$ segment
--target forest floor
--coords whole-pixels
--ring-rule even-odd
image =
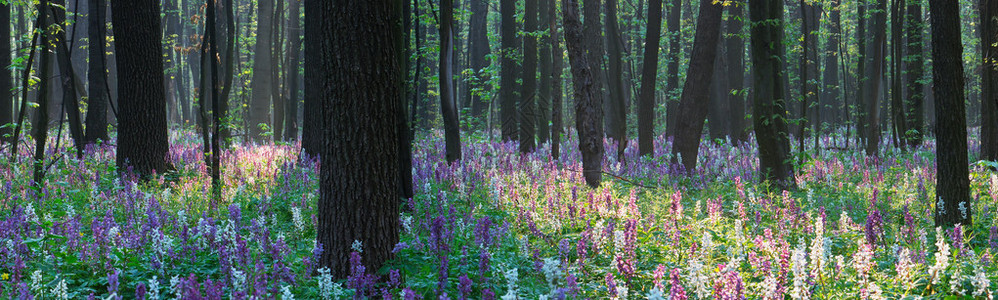
[[[70,159],[65,148],[48,151],[54,158],[43,189],[30,187],[30,147],[14,162],[0,149],[0,246],[0,299],[85,299],[91,295],[102,298],[151,299],[296,298],[300,299],[347,298],[359,293],[375,298],[419,298],[528,299],[547,298],[694,299],[786,298],[804,299],[885,298],[964,296],[990,299],[998,288],[998,220],[998,176],[983,163],[971,165],[973,226],[944,231],[933,227],[935,180],[933,140],[904,153],[885,146],[881,159],[873,160],[856,151],[823,151],[797,165],[797,191],[774,192],[757,183],[757,160],[753,143],[736,145],[723,141],[704,141],[695,175],[685,176],[668,167],[669,142],[659,137],[654,158],[639,158],[633,141],[622,163],[608,157],[602,187],[593,190],[583,184],[579,154],[574,139],[565,142],[560,160],[550,160],[550,147],[542,146],[533,154],[521,155],[515,143],[499,143],[467,135],[461,163],[445,164],[441,132],[419,138],[414,149],[414,180],[417,194],[401,217],[401,239],[394,259],[379,272],[386,281],[370,285],[359,276],[339,282],[314,269],[318,165],[300,157],[297,145],[235,146],[223,154],[223,202],[212,203],[198,135],[183,131],[171,135],[170,159],[178,171],[141,184],[118,178],[112,145],[90,150],[83,160]],[[970,138],[972,153],[978,139]]]

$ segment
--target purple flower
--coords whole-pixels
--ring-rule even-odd
[[[459,290],[461,294],[459,299],[464,300],[471,294],[473,282],[467,275],[463,274],[459,277]]]
[[[878,242],[883,233],[883,218],[878,209],[874,209],[867,217],[865,228],[865,232],[867,241],[872,247],[876,248]]]
[[[119,290],[119,275],[120,271],[116,270],[110,274],[107,278],[108,282],[108,289],[109,293],[117,293]]]
[[[673,300],[684,300],[688,299],[684,289],[681,284],[680,279],[680,269],[675,268],[671,271],[670,278],[670,286],[671,284],[670,293],[670,298]]]
[[[490,255],[485,249],[481,249],[479,257],[479,275],[480,279],[479,281],[484,283],[488,281],[486,276],[490,268]]]
[[[653,273],[653,282],[657,288],[662,289],[664,289],[663,279],[665,275],[666,269],[667,271],[666,266],[662,265],[663,264],[658,264],[655,271]]]
[[[140,283],[136,284],[136,289],[135,294],[137,299],[142,300],[144,300],[146,296],[147,290],[145,283]]]
[[[493,291],[491,289],[487,288],[482,291],[482,299],[485,300],[493,300],[495,299],[495,295]]]
[[[617,293],[616,284],[614,278],[613,273],[607,273],[605,277],[606,284],[610,294],[613,297],[618,297]]]
[[[474,232],[475,236],[475,240],[478,245],[484,248],[489,247],[492,243],[492,237],[490,233],[490,228],[492,224],[491,218],[488,216],[480,218],[477,221]]]
[[[998,252],[998,226],[993,226],[990,228],[989,239],[989,244],[992,249],[996,252]]]

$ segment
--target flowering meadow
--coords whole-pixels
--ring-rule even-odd
[[[224,189],[221,202],[213,203],[198,135],[178,130],[171,138],[170,160],[177,170],[146,181],[116,174],[114,146],[91,147],[82,160],[75,160],[65,146],[48,152],[48,178],[41,189],[30,185],[30,146],[13,162],[8,151],[0,154],[0,299],[341,299],[345,298],[442,299],[936,299],[964,298],[993,299],[998,293],[998,176],[987,162],[970,165],[972,202],[960,212],[973,215],[973,226],[937,229],[933,224],[935,175],[933,141],[906,152],[886,147],[878,160],[850,150],[830,150],[799,156],[796,191],[780,192],[759,185],[755,141],[734,146],[730,141],[703,141],[696,173],[689,175],[669,166],[670,141],[658,138],[655,157],[638,157],[634,142],[619,162],[613,154],[604,162],[604,183],[596,190],[584,185],[576,141],[565,142],[560,160],[551,160],[549,144],[532,154],[520,155],[516,143],[499,143],[480,136],[467,137],[462,161],[449,166],[444,160],[442,132],[418,138],[413,154],[416,197],[402,203],[401,238],[393,259],[378,271],[360,265],[364,241],[355,242],[351,277],[338,281],[314,264],[322,248],[315,243],[319,163],[299,155],[299,145],[233,146],[222,155]],[[832,149],[844,142],[825,138],[820,144]],[[972,160],[979,145],[971,136]]]

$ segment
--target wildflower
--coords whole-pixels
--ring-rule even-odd
[[[352,244],[351,245],[351,249],[359,253],[363,253],[363,247],[362,242],[358,240],[354,240]]]
[[[762,295],[764,299],[777,299],[783,297],[777,297],[779,289],[778,286],[777,278],[771,274],[767,273],[763,281],[758,284]]]
[[[320,296],[324,299],[331,299],[334,289],[333,285],[332,278],[330,271],[326,266],[317,270],[320,275],[318,277],[318,284],[320,292]]]
[[[675,268],[671,271],[670,278],[670,283],[671,287],[670,292],[670,298],[673,300],[684,300],[688,299],[684,289],[681,284],[680,279],[680,269]]]
[[[697,298],[702,299],[708,297],[710,292],[707,286],[710,283],[703,264],[695,257],[690,260],[687,270],[687,280],[690,284],[694,292],[697,296]]]
[[[860,278],[860,282],[865,282],[868,280],[872,266],[872,259],[874,254],[871,246],[865,243],[865,240],[861,239],[857,242],[859,243],[858,250],[853,260],[853,264]]]
[[[517,299],[518,295],[518,269],[512,267],[512,269],[505,271],[504,275],[507,282],[507,291],[506,295],[502,296],[502,299],[506,300],[507,299]]]
[[[281,289],[282,293],[282,299],[285,300],[295,300],[294,295],[291,291],[289,286],[288,285],[284,285]]]
[[[153,276],[153,278],[149,280],[148,291],[148,295],[149,293],[148,299],[151,299],[156,300],[160,299],[159,292],[160,288],[159,283],[157,276]]]
[[[965,295],[965,289],[963,283],[963,278],[961,275],[962,268],[957,267],[953,275],[950,280],[950,292],[957,295]]]
[[[870,282],[867,287],[861,290],[861,299],[877,300],[881,300],[885,299],[882,294],[883,293],[879,286],[875,283]]]
[[[302,218],[301,209],[298,207],[292,207],[291,210],[292,216],[292,220],[293,224],[299,233],[303,235],[305,228],[304,222]]]
[[[69,298],[68,293],[68,291],[65,279],[61,279],[57,285],[51,290],[52,294],[58,299],[65,300]]]
[[[701,238],[701,245],[705,254],[709,254],[711,251],[713,247],[712,238],[712,236],[709,231],[704,231],[704,232]]]
[[[815,225],[815,236],[812,242],[810,250],[811,270],[811,276],[818,278],[825,266],[826,246],[825,239],[823,236],[824,230],[823,218],[819,216],[816,218]]]
[[[544,265],[542,269],[550,287],[554,290],[556,280],[561,277],[560,261],[556,259],[552,258],[545,258],[543,263]]]
[[[915,266],[911,259],[910,251],[906,248],[902,249],[898,257],[898,261],[896,266],[896,270],[898,275],[897,279],[905,286],[905,289],[911,289],[913,286],[913,282],[912,278],[914,275],[914,270],[913,270]]]
[[[232,280],[233,291],[245,291],[247,287],[246,286],[246,276],[244,272],[234,268],[231,268]]]
[[[950,248],[948,243],[946,243],[941,227],[937,227],[936,230],[937,234],[936,241],[937,252],[935,255],[935,264],[929,268],[929,273],[932,278],[932,283],[936,285],[945,274],[943,272],[948,268],[949,264]]]
[[[31,278],[31,290],[36,292],[41,290],[42,285],[41,287],[42,274],[40,270],[37,270],[33,271],[30,278]]]
[[[984,272],[982,268],[977,268],[975,274],[969,278],[973,287],[974,287],[973,296],[976,297],[990,296],[988,290],[990,286],[990,282],[988,278]]]
[[[8,273],[3,273],[1,274],[0,275],[0,280],[6,281],[10,279],[10,274]]]
[[[803,243],[797,246],[793,251],[791,259],[792,263],[793,283],[791,294],[791,299],[801,299],[806,300],[810,299],[807,281],[807,262]]]
[[[666,300],[663,296],[662,290],[661,290],[657,287],[653,287],[649,292],[647,296],[647,300]]]
[[[459,290],[461,294],[461,299],[466,299],[471,294],[473,282],[471,280],[466,274],[462,274],[459,278]]]

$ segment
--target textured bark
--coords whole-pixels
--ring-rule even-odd
[[[270,118],[269,111],[272,105],[271,101],[273,85],[273,58],[271,49],[273,28],[269,25],[272,21],[274,11],[273,6],[273,0],[258,0],[259,11],[258,16],[257,39],[254,51],[254,62],[252,78],[252,100],[249,110],[249,140],[260,142],[264,142],[268,140],[261,129],[259,124],[269,124]]]
[[[902,34],[904,6],[903,4],[904,0],[892,0],[891,11],[891,81],[890,106],[893,143],[897,147],[903,149],[907,149],[907,143],[904,136],[908,129],[907,120],[905,116],[906,106],[903,99],[902,74],[901,68],[902,64],[904,47]]]
[[[972,211],[969,187],[969,176],[965,103],[963,55],[963,45],[961,41],[960,9],[958,1],[933,1],[929,3],[931,17],[933,73],[936,115],[937,172],[936,181],[937,185],[934,217],[935,225],[944,228],[960,224],[970,229],[972,223]]]
[[[525,0],[524,5],[524,32],[529,34],[522,35],[523,49],[522,90],[520,99],[519,108],[520,125],[519,130],[520,140],[519,149],[521,153],[532,153],[536,148],[536,107],[537,85],[537,39],[532,33],[537,30],[537,17],[538,13],[537,0]]]
[[[623,55],[624,46],[619,27],[617,12],[617,0],[605,0],[606,16],[605,34],[607,43],[608,64],[607,89],[609,95],[606,99],[606,110],[607,136],[615,140],[617,144],[617,151],[618,161],[623,161],[628,139],[627,135],[626,92],[624,85]]]
[[[284,140],[288,141],[296,139],[299,131],[297,118],[298,106],[301,100],[298,88],[299,82],[300,58],[299,56],[302,43],[300,21],[301,5],[301,0],[290,0],[288,16],[287,61],[285,68],[285,79],[287,83],[284,91],[285,101],[285,129]]]
[[[105,58],[105,40],[106,26],[104,20],[106,5],[106,0],[88,0],[91,8],[88,32],[90,44],[89,49],[89,70],[88,75],[89,89],[88,108],[86,120],[85,144],[97,143],[98,140],[106,141],[108,137],[107,128],[107,105],[109,101],[107,86],[107,76]]]
[[[782,0],[749,0],[750,21],[756,25],[751,27],[751,57],[753,69],[753,119],[759,151],[761,180],[782,189],[788,189],[794,186],[794,171],[789,159],[790,148],[786,120],[786,100],[783,86],[786,75],[781,63],[785,57],[785,50],[783,46],[784,31],[783,6]]]
[[[379,270],[399,240],[399,216],[397,146],[399,131],[395,123],[402,115],[400,95],[403,85],[399,61],[393,58],[401,55],[401,5],[395,1],[374,1],[358,2],[339,0],[332,1],[322,0],[318,7],[330,16],[321,24],[322,31],[319,48],[324,52],[321,74],[325,93],[330,97],[323,97],[324,138],[317,234],[317,239],[324,249],[318,264],[329,268],[334,278],[345,278],[350,274],[349,261],[352,243],[356,240],[363,244],[362,263],[370,270]],[[315,42],[306,38],[306,43]]]
[[[840,96],[839,65],[840,53],[839,53],[841,13],[840,7],[840,0],[833,0],[829,2],[829,13],[830,23],[828,27],[828,39],[826,45],[825,52],[824,71],[822,76],[822,80],[820,104],[819,110],[823,111],[821,121],[833,124],[833,128],[843,125],[840,123],[841,111],[837,110],[838,104],[841,100]]]
[[[698,153],[706,116],[708,111],[709,90],[712,80],[719,42],[721,18],[723,11],[723,7],[720,3],[715,4],[710,1],[701,1],[694,42],[689,68],[678,110],[680,117],[677,123],[677,129],[673,146],[672,164],[681,163],[688,174],[692,174],[696,167]]]
[[[727,34],[725,38],[727,73],[727,78],[729,90],[726,91],[727,103],[730,107],[728,120],[731,139],[736,142],[748,142],[748,133],[745,122],[746,115],[745,90],[745,42],[742,36],[743,28],[743,20],[745,16],[744,3],[739,3],[728,7],[729,17],[725,26]]]
[[[275,7],[272,22],[271,36],[272,47],[272,71],[271,75],[273,87],[271,89],[271,98],[273,102],[272,121],[272,126],[275,141],[285,141],[284,136],[286,109],[286,105],[284,98],[282,85],[283,81],[281,75],[283,74],[282,67],[286,69],[286,65],[281,65],[283,54],[282,48],[283,44],[285,27],[283,25],[284,0],[275,0]]]
[[[610,128],[607,119],[606,114],[609,110],[608,94],[605,88],[607,80],[604,59],[606,51],[603,34],[603,28],[601,18],[602,4],[604,0],[581,0],[584,20],[583,27],[583,32],[587,59],[593,78],[594,87],[597,92],[596,96],[600,98],[600,102],[603,106],[603,119],[604,133]]]
[[[670,40],[669,51],[669,61],[667,65],[667,76],[666,105],[667,109],[666,116],[666,135],[670,137],[674,137],[678,115],[678,99],[674,99],[674,96],[679,87],[679,60],[681,53],[681,45],[680,43],[682,35],[680,26],[682,9],[680,0],[673,0],[669,8],[670,9],[667,22]]]
[[[707,118],[707,129],[710,140],[723,140],[728,134],[728,120],[730,105],[726,103],[727,99],[726,94],[728,93],[727,78],[725,71],[727,68],[725,59],[726,55],[724,47],[725,43],[718,43],[710,82],[707,92],[708,107],[706,116]]]
[[[998,31],[998,0],[980,0],[981,20],[981,34],[983,55],[981,88],[982,92],[981,105],[981,159],[994,161],[998,159],[998,73],[996,61],[998,57],[998,39],[996,35]]]
[[[440,29],[439,34],[440,38],[439,71],[440,103],[445,132],[446,152],[446,158],[449,164],[461,159],[461,147],[458,111],[454,81],[454,50],[453,13],[454,9],[453,0],[441,0],[440,9]]]
[[[160,32],[159,3],[155,0],[116,1],[112,6],[112,15],[115,32],[119,80],[119,118],[117,162],[119,172],[126,172],[130,169],[137,174],[147,175],[172,169],[167,160],[169,144],[167,132],[165,93],[163,82],[163,65]]]
[[[487,104],[483,102],[481,95],[489,94],[486,73],[481,71],[487,67],[489,63],[486,57],[490,50],[487,34],[487,17],[488,11],[487,0],[469,0],[469,5],[471,12],[469,28],[469,52],[470,64],[475,78],[469,86],[468,93],[470,94],[471,110],[471,117],[477,119],[481,118],[487,107]]]
[[[324,30],[323,25],[328,17],[325,10],[318,9],[323,0],[303,0],[305,12],[304,29],[304,84],[302,144],[302,151],[313,158],[319,155],[322,148],[322,116],[323,82],[320,76],[322,71],[320,64],[325,54],[319,47],[321,34]]]
[[[537,140],[539,145],[549,142],[550,134],[549,122],[551,114],[550,102],[552,90],[553,68],[550,32],[549,30],[547,35],[538,37],[538,46],[539,84],[537,94],[535,98],[536,106]],[[550,7],[553,5],[555,0],[539,0],[538,13],[538,31],[548,30],[550,22]]]
[[[35,152],[33,158],[33,182],[34,186],[42,186],[44,182],[44,159],[46,144],[48,137],[50,103],[49,99],[51,91],[49,84],[50,80],[40,80],[38,84],[36,117],[33,123],[33,137],[35,140]],[[52,74],[52,67],[55,59],[52,47],[55,42],[54,34],[49,30],[42,30],[42,45],[39,50],[41,53],[39,64],[40,78],[50,78]],[[44,25],[40,28],[50,28],[53,17],[50,9],[46,9],[49,5],[48,1],[42,0],[38,4],[39,24]]]
[[[77,79],[74,71],[74,67],[71,58],[72,53],[66,43],[65,39],[66,33],[56,34],[60,40],[55,43],[59,70],[61,74],[59,78],[61,85],[62,99],[61,103],[68,120],[68,124],[70,135],[76,149],[76,154],[78,159],[82,159],[84,147],[84,141],[82,120],[77,92],[77,86],[73,84]],[[65,24],[65,12],[59,13],[58,9],[52,6],[48,6],[56,17],[55,21],[59,24]],[[55,1],[52,5],[64,5],[63,2]],[[62,116],[57,117],[61,121]]]
[[[872,32],[873,38],[872,43],[867,45],[867,52],[869,56],[865,70],[866,78],[863,98],[865,107],[866,141],[865,153],[870,156],[877,156],[881,137],[880,117],[881,107],[879,101],[881,96],[885,61],[886,35],[886,0],[878,0],[877,8],[871,11],[871,23],[869,28]]]
[[[855,71],[856,79],[855,106],[855,115],[854,113],[857,134],[858,138],[857,145],[867,136],[866,109],[867,102],[866,98],[867,81],[870,79],[866,77],[867,61],[869,56],[867,45],[868,36],[866,30],[868,21],[866,0],[857,3],[857,26],[855,39],[857,40],[857,67]]]
[[[548,13],[550,17],[549,22],[550,38],[550,42],[552,46],[552,75],[551,114],[552,127],[551,132],[552,145],[551,146],[552,158],[558,161],[560,154],[561,135],[563,132],[563,103],[562,77],[564,60],[563,59],[563,50],[561,46],[561,35],[559,31],[556,0],[546,0],[551,1]]]
[[[907,136],[909,145],[914,146],[922,144],[923,136],[927,133],[924,120],[925,112],[924,102],[925,98],[923,79],[924,75],[924,51],[923,38],[924,26],[922,20],[922,14],[921,1],[913,0],[906,0],[907,6],[907,15],[905,19],[905,33],[907,40],[907,51],[905,65],[908,91],[906,104],[909,108],[907,115],[909,126],[913,131]]]
[[[597,188],[600,184],[602,173],[602,164],[604,151],[603,136],[603,109],[602,98],[596,86],[588,60],[585,47],[582,25],[579,16],[577,0],[562,0],[562,9],[565,34],[565,40],[568,51],[573,81],[576,117],[576,127],[579,137],[579,147],[582,155],[583,173],[586,182],[590,187]]]
[[[12,58],[10,54],[12,49],[11,40],[11,26],[9,26],[11,19],[11,4],[0,3],[0,24],[5,24],[8,26],[0,26],[0,53],[5,54],[0,56],[0,66],[10,66]],[[0,143],[12,139],[12,128],[8,125],[13,123],[13,118],[14,96],[9,92],[0,92]],[[0,91],[10,91],[13,87],[13,76],[11,70],[4,68],[2,74],[0,74]]]
[[[637,116],[638,116],[638,143],[640,155],[654,155],[654,131],[655,109],[656,104],[655,98],[658,70],[658,61],[661,31],[662,15],[662,0],[649,0],[648,19],[647,23],[644,58],[642,72],[642,77]]]
[[[802,101],[801,112],[802,123],[800,129],[799,140],[801,144],[798,150],[805,151],[804,138],[810,135],[806,133],[808,123],[812,125],[810,134],[816,137],[814,141],[818,143],[820,135],[818,131],[820,126],[820,104],[816,105],[818,98],[819,88],[817,84],[818,72],[818,36],[821,12],[819,7],[814,2],[801,0],[800,10],[802,15],[802,27],[803,37],[802,44],[803,50],[800,64],[801,88],[801,97]],[[821,150],[816,143],[814,150],[816,154]]]
[[[518,130],[516,100],[514,92],[516,87],[516,72],[517,64],[515,60],[516,42],[515,4],[515,0],[500,0],[501,45],[500,52],[501,59],[500,66],[501,70],[500,79],[500,91],[499,96],[501,131],[503,141],[513,141],[518,140]]]

